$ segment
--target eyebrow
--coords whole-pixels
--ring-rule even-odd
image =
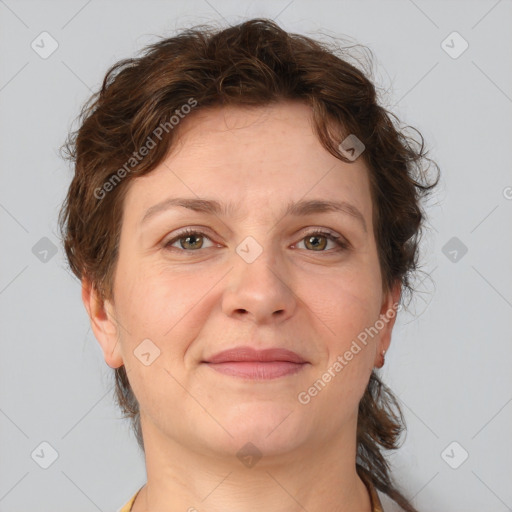
[[[145,213],[141,221],[141,225],[157,214],[170,209],[180,207],[186,208],[197,212],[216,215],[229,215],[233,213],[236,207],[232,203],[222,204],[215,200],[190,198],[169,198],[150,207]],[[361,212],[353,205],[345,201],[317,200],[302,200],[297,202],[290,202],[283,213],[283,217],[288,216],[304,216],[315,213],[333,212],[346,214],[358,220],[361,224],[365,232],[367,232],[367,227],[365,219]]]

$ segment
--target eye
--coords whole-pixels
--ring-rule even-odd
[[[299,243],[303,242],[307,250],[315,252],[336,252],[348,249],[350,245],[341,236],[330,232],[316,230],[305,235]],[[202,232],[194,229],[189,228],[178,233],[175,237],[164,243],[164,247],[169,250],[174,249],[178,249],[179,251],[192,252],[214,246],[210,238]],[[334,244],[334,248],[326,251],[329,241]],[[208,240],[212,244],[209,246],[204,246],[204,240]],[[178,242],[180,246],[175,246]]]
[[[179,242],[179,247],[174,247],[180,249],[188,252],[192,252],[199,249],[205,248],[203,243],[205,239],[211,241],[205,234],[199,231],[191,229],[186,229],[170,240],[164,244],[165,248],[171,248],[175,243]]]
[[[334,248],[334,252],[344,250],[349,248],[348,243],[344,241],[341,236],[329,232],[319,231],[315,231],[310,233],[309,233],[300,241],[305,243],[304,244],[307,249],[316,252],[330,252],[324,250],[328,244],[329,241],[333,242],[335,246]]]

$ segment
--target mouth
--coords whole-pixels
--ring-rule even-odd
[[[279,348],[275,349],[257,350],[250,347],[237,347],[219,353],[201,362],[220,373],[245,379],[262,380],[274,379],[292,375],[297,373],[304,369],[309,363],[296,353],[288,350]]]

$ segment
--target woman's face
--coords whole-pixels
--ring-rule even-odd
[[[284,102],[273,106],[248,109],[231,107],[199,111],[181,121],[179,142],[165,161],[147,175],[132,180],[126,196],[114,284],[114,302],[106,304],[110,315],[94,327],[109,366],[125,365],[132,388],[139,402],[145,441],[154,436],[204,454],[234,454],[250,441],[263,455],[282,454],[292,450],[313,448],[355,427],[358,407],[374,365],[389,342],[393,321],[375,323],[388,312],[399,296],[399,290],[384,296],[372,221],[372,204],[367,170],[362,158],[346,164],[325,151],[313,132],[310,108],[301,103]],[[241,346],[258,350],[278,348],[294,352],[304,363],[290,362],[290,357],[271,356],[268,362],[248,362],[214,363],[213,355]],[[189,208],[167,202],[179,198],[190,201]],[[326,202],[346,203],[337,210],[320,205]],[[197,234],[183,234],[184,227]]]

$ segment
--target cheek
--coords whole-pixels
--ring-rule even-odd
[[[369,336],[368,332],[379,318],[381,301],[380,272],[367,262],[359,262],[348,265],[335,275],[323,280],[308,304],[320,321],[316,323],[322,334],[322,348],[325,352],[325,358],[319,370],[322,376],[326,371],[325,379],[333,383],[328,385],[332,391],[336,390],[336,396],[340,399],[349,401],[354,397],[360,397],[364,391],[374,364],[375,346],[378,336]]]
[[[322,285],[316,287],[315,292],[311,300],[314,304],[315,309],[320,313],[322,318],[330,329],[333,338],[341,341],[358,334],[360,330],[375,322],[380,312],[379,302],[381,297],[381,293],[378,277],[374,275],[370,269],[358,269],[354,267],[345,269],[337,275],[332,275],[323,281]]]
[[[141,266],[119,277],[118,300],[116,303],[116,310],[123,324],[125,344],[133,350],[143,339],[150,339],[155,343],[165,357],[166,365],[178,360],[176,356],[182,356],[192,341],[197,337],[204,322],[205,309],[204,304],[208,302],[208,294],[214,294],[212,289],[218,281],[218,273],[194,273],[170,269],[162,265]]]
[[[375,279],[368,273],[354,273],[349,276],[343,275],[323,283],[323,293],[315,298],[308,304],[315,313],[313,317],[319,319],[316,323],[321,335],[321,349],[325,356],[319,364],[309,388],[302,390],[310,396],[312,407],[322,420],[323,428],[338,429],[339,423],[347,419],[347,415],[357,410],[358,404],[365,391],[374,364],[374,348],[377,337],[370,338],[366,333],[379,317],[379,288],[375,286]],[[324,411],[330,411],[327,416]]]
[[[173,410],[174,404],[187,401],[186,391],[177,383],[183,383],[188,389],[187,378],[187,369],[184,365],[184,355],[190,345],[197,337],[202,326],[201,311],[201,299],[212,285],[197,276],[193,278],[177,272],[161,272],[158,268],[148,268],[133,269],[119,281],[118,294],[119,299],[116,303],[116,312],[122,324],[121,335],[123,357],[133,391],[142,408],[152,416],[154,420],[163,424],[168,420],[166,411]],[[144,354],[149,354],[144,362]]]

